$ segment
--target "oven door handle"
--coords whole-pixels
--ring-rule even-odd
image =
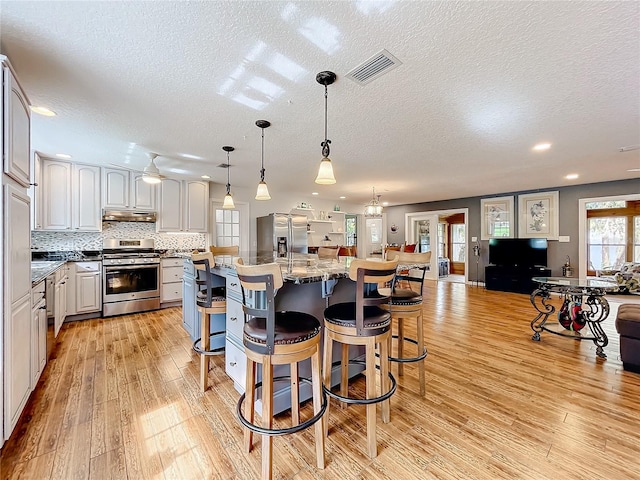
[[[158,268],[160,264],[137,264],[139,265],[123,266],[108,266],[104,267],[104,273],[122,270],[133,270],[143,268]]]

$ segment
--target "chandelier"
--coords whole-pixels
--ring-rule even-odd
[[[380,205],[379,201],[380,195],[376,195],[375,191],[375,187],[373,187],[373,193],[372,200],[366,206],[364,212],[364,216],[368,218],[374,218],[382,216],[383,209],[382,205]]]

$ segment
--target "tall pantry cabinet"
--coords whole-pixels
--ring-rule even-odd
[[[0,426],[0,447],[11,434],[29,397],[31,382],[30,376],[31,348],[31,282],[30,199],[26,192],[32,177],[30,157],[30,113],[28,99],[18,83],[14,72],[7,58],[0,55],[2,83],[0,127],[2,138],[3,171],[2,178],[2,205],[0,227],[1,246],[0,251],[0,296],[2,300],[2,320],[0,332],[0,376],[2,383],[0,390],[0,410],[3,416]]]

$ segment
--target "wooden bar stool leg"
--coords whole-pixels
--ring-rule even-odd
[[[340,393],[343,397],[348,395],[349,363],[349,345],[343,343],[341,349],[342,347],[341,364],[341,370],[340,368],[341,376]],[[341,408],[346,409],[348,405],[344,402],[340,402]]]
[[[246,372],[246,378],[245,382],[246,386],[245,391],[246,396],[245,399],[245,417],[250,423],[254,423],[255,399],[255,391],[256,363],[247,357]],[[244,439],[246,452],[250,452],[252,447],[253,433],[251,430],[244,428]]]
[[[381,387],[381,394],[387,393],[390,389],[389,370],[389,352],[388,348],[389,344],[388,337],[392,336],[389,334],[384,338],[380,339],[379,345],[380,351],[380,371],[381,379],[380,383]],[[382,419],[384,423],[389,423],[390,419],[390,398],[383,401],[381,406],[382,410]]]
[[[210,317],[204,309],[200,309],[201,317],[201,349],[204,351],[210,351]],[[200,356],[200,381],[201,391],[204,392],[207,390],[208,386],[209,356],[204,354]]]
[[[297,425],[300,423],[299,410],[299,386],[298,363],[294,362],[290,364],[291,388],[291,405],[292,425]]]
[[[365,346],[366,353],[366,395],[368,399],[376,397],[376,360],[375,337],[369,337]],[[376,435],[376,403],[366,405],[367,429],[367,445],[369,457],[373,459],[377,456]]]
[[[417,319],[417,353],[418,356],[422,355],[424,350],[424,341],[423,320],[423,316],[421,311]],[[420,361],[418,366],[419,372],[420,395],[425,396],[426,391],[425,382],[425,361],[424,359]]]
[[[322,394],[321,371],[320,349],[318,345],[311,359],[312,370],[313,396],[314,415],[317,415],[321,411],[322,405]],[[325,464],[325,434],[324,434],[322,422],[319,421],[314,424],[315,434],[315,438],[317,461],[317,467],[324,470]]]
[[[403,318],[397,318],[398,332],[398,340],[397,344],[398,358],[404,358],[404,331]],[[402,376],[404,372],[404,365],[401,361],[398,365],[398,376]]]
[[[333,343],[328,332],[325,330],[324,335],[323,380],[323,386],[329,390],[331,389],[332,351]],[[329,421],[328,423],[330,404],[331,404],[330,397],[327,402],[327,407],[324,415],[322,421],[324,428],[325,435],[328,435]]]
[[[263,356],[262,393],[262,426],[271,429],[273,426],[273,366],[269,355]],[[272,476],[273,437],[269,435],[262,435],[262,480],[271,480]]]

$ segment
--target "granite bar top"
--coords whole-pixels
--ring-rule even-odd
[[[295,253],[289,254],[285,257],[275,257],[271,255],[241,254],[238,256],[215,256],[216,267],[233,268],[234,260],[239,257],[243,259],[245,265],[260,265],[274,262],[279,264],[281,268],[284,281],[297,284],[306,283],[311,283],[343,278],[348,278],[349,268],[352,257],[341,257],[339,261],[333,260],[319,260],[317,255],[309,254],[299,254]]]
[[[54,273],[65,265],[66,261],[32,261],[31,264],[31,277],[32,285],[35,285],[45,279],[50,275]]]

